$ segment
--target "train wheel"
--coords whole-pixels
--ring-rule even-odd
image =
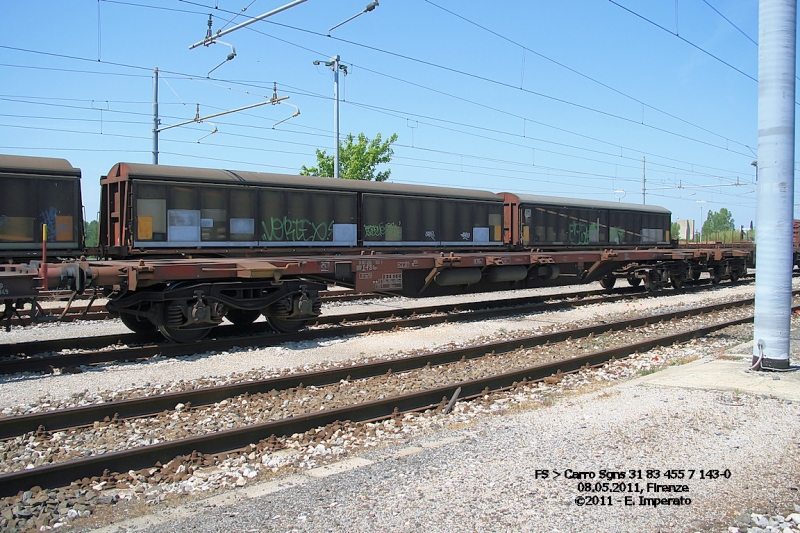
[[[632,287],[636,287],[640,285],[642,280],[640,278],[632,276],[629,276],[627,279],[628,284]]]
[[[717,267],[710,271],[711,277],[711,281],[712,285],[719,285],[721,281],[724,271],[722,267]]]
[[[262,311],[267,320],[275,331],[287,333],[292,333],[300,330],[305,327],[310,320],[320,314],[322,302],[318,295],[319,294],[307,295],[304,291],[303,294],[281,299],[266,308]],[[290,316],[300,314],[301,318],[295,318]],[[301,313],[296,313],[292,311],[298,311]]]
[[[139,316],[122,312],[124,313],[120,313],[120,318],[124,325],[132,331],[136,333],[149,333],[157,331],[157,326],[148,320]]]
[[[645,281],[645,286],[649,292],[656,292],[662,289],[661,283],[661,279],[658,271],[654,270],[650,270],[646,272]]]
[[[230,309],[225,316],[230,322],[236,325],[249,325],[256,321],[261,316],[261,312],[257,310],[253,311],[249,310]]]
[[[672,287],[679,290],[679,289],[683,288],[684,283],[685,281],[685,277],[681,275],[672,275],[670,276]]]
[[[206,336],[212,328],[210,327],[193,327],[195,328],[185,327],[181,328],[165,326],[158,326],[159,331],[166,339],[179,343],[190,343],[198,341]]]
[[[699,279],[702,273],[699,269],[691,269],[690,271],[690,275],[692,279],[696,281],[697,280]]]
[[[731,280],[732,282],[736,282],[740,279],[741,275],[741,271],[737,269],[733,269],[731,272]]]
[[[600,279],[600,283],[603,288],[607,290],[611,290],[614,286],[616,281],[616,277],[612,274]]]

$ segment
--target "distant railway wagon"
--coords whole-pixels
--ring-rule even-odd
[[[511,232],[510,241],[520,247],[532,247],[537,248],[614,246],[615,248],[640,245],[663,246],[670,244],[671,211],[658,206],[531,195],[519,195],[512,193],[502,193],[506,207],[505,214]]]
[[[800,267],[800,220],[795,219],[793,222],[793,267],[796,266]]]
[[[81,171],[63,159],[0,155],[0,259],[6,262],[41,258],[43,237],[49,254],[58,257],[76,257],[84,252],[84,234],[80,183]],[[46,224],[47,228],[46,238],[41,228]]]
[[[119,163],[101,181],[102,197],[100,229],[103,256],[120,257],[140,254],[159,255],[179,253],[242,254],[261,252],[285,253],[289,249],[302,249],[306,251],[332,251],[355,247],[377,247],[385,251],[398,248],[498,247],[503,245],[503,198],[490,192],[290,175]]]

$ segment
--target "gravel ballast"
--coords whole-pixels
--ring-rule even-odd
[[[240,454],[190,475],[170,476],[176,482],[160,486],[134,480],[130,489],[114,491],[103,487],[82,489],[80,499],[91,504],[68,502],[69,519],[50,525],[90,531],[93,524],[117,523],[97,530],[109,533],[139,531],[721,531],[800,531],[797,503],[800,402],[738,391],[665,389],[632,379],[668,364],[696,360],[710,362],[747,337],[747,326],[733,332],[637,356],[590,373],[565,376],[561,382],[528,386],[468,403],[458,403],[451,414],[431,413],[382,422],[354,432],[337,431],[327,439],[290,439],[282,449]],[[148,394],[194,386],[192,380],[227,382],[256,369],[271,371],[413,352],[489,337],[538,332],[560,324],[610,320],[654,309],[663,312],[691,306],[752,296],[753,286],[740,286],[693,294],[586,307],[574,310],[321,341],[176,359],[157,358],[147,363],[102,366],[71,375],[4,377],[0,405],[10,413],[96,401],[117,396]],[[601,471],[641,471],[640,485],[647,490],[647,470],[659,471],[658,484],[687,485],[688,493],[644,493],[633,495],[635,505],[625,505],[625,493],[583,492],[577,483],[633,481],[598,479]],[[663,479],[667,471],[693,471],[731,472],[711,479]],[[640,503],[639,498],[691,498],[691,504],[675,505]],[[576,497],[607,496],[612,505],[578,506]],[[596,475],[592,480],[563,479],[567,469]],[[18,340],[37,333],[31,328],[12,332]],[[70,324],[70,332],[97,325]],[[391,302],[375,302],[376,306],[396,305]],[[155,513],[120,522],[141,513]]]
[[[192,515],[185,518],[144,518],[126,525],[105,527],[104,532],[140,531],[211,532],[245,531],[352,532],[544,531],[553,532],[604,531],[658,531],[663,532],[724,531],[756,511],[794,513],[800,472],[797,424],[800,406],[783,400],[715,391],[666,390],[649,386],[628,384],[585,395],[563,397],[546,407],[522,411],[494,408],[478,419],[466,418],[459,424],[457,411],[449,428],[432,427],[423,437],[401,438],[401,443],[358,455],[361,461],[346,460],[341,468],[357,467],[334,475],[312,470],[249,489],[251,493],[193,503],[176,513]],[[614,499],[611,506],[577,506],[575,498],[590,495],[579,490],[580,480],[563,478],[566,471],[599,473],[603,470],[626,473],[642,470],[641,486],[646,487],[648,470],[661,472],[660,484],[686,485],[687,493],[645,493],[643,497],[688,497],[692,503],[681,505],[624,505],[625,494],[601,493]],[[730,470],[730,478],[699,479],[699,470]],[[663,479],[666,471],[695,471],[693,480]],[[536,470],[549,470],[549,479],[536,478]],[[799,530],[796,520],[789,531]],[[563,474],[552,480],[554,470]]]
[[[195,357],[169,358],[156,357],[147,363],[115,364],[83,368],[83,373],[64,375],[24,375],[0,376],[0,409],[41,404],[43,396],[52,406],[61,405],[64,398],[90,396],[106,391],[125,391],[136,389],[139,394],[157,393],[166,390],[165,384],[214,377],[224,377],[257,369],[298,369],[308,364],[324,361],[341,362],[376,356],[390,356],[408,351],[433,350],[454,342],[464,344],[494,335],[520,335],[535,334],[554,324],[587,324],[633,316],[643,312],[666,312],[708,303],[748,298],[754,296],[754,285],[723,286],[717,289],[685,294],[586,306],[567,311],[538,313],[488,320],[442,324],[436,326],[369,335],[285,344],[280,346],[213,352],[198,353]],[[0,342],[11,343],[43,339],[74,337],[129,332],[118,319],[100,322],[82,322],[42,325],[0,333]],[[325,311],[331,314],[341,314],[471,300],[498,298],[497,294],[480,294],[461,297],[421,299],[417,300],[401,299],[377,300],[370,303],[340,304]],[[510,298],[556,291],[551,289],[503,292]]]

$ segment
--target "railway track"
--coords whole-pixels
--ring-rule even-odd
[[[28,316],[17,315],[3,321],[3,326],[16,327],[24,327],[42,323],[109,320],[113,318],[102,304],[95,303],[96,295],[87,294],[75,296],[73,300],[90,301],[86,304],[72,305],[73,299],[70,293],[55,291],[47,291],[37,301],[38,305],[34,305],[32,309],[26,313]],[[351,290],[334,290],[321,293],[322,300],[329,303],[354,301],[381,298],[385,296],[371,293],[356,293]],[[46,305],[45,302],[60,301],[68,300],[68,304],[63,306],[54,306]]]
[[[236,347],[267,346],[290,342],[306,341],[402,328],[427,326],[445,322],[478,320],[532,312],[544,312],[627,299],[653,297],[653,294],[637,288],[627,288],[610,295],[604,290],[540,297],[527,297],[486,302],[475,302],[367,312],[344,315],[332,315],[320,317],[314,326],[301,332],[280,334],[273,332],[267,323],[257,323],[246,326],[223,325],[215,329],[216,337],[204,339],[201,343],[179,344],[164,342],[159,334],[141,334],[135,333],[7,344],[0,344],[0,375],[24,372],[52,372],[56,369],[67,369],[71,371],[82,365],[142,360],[157,356],[172,357],[197,354],[199,344],[204,352],[229,350]],[[706,289],[702,286],[681,289],[680,294]]]
[[[711,334],[716,331],[753,320],[748,308],[752,299],[728,303],[475,346],[249,382],[0,419],[0,438],[5,439],[4,454],[12,458],[8,442],[61,442],[64,434],[105,428],[108,441],[126,442],[126,422],[160,416],[155,425],[181,421],[196,433],[202,425],[196,422],[225,404],[227,410],[253,404],[253,409],[267,412],[267,420],[247,420],[237,427],[195,434],[148,445],[136,446],[29,468],[20,464],[21,469],[0,475],[0,496],[8,496],[37,485],[44,488],[63,486],[80,479],[91,483],[119,481],[110,473],[146,469],[150,476],[160,468],[153,465],[175,464],[175,457],[185,468],[194,468],[205,455],[229,452],[260,443],[261,449],[275,447],[277,437],[311,432],[322,427],[397,417],[399,413],[439,408],[448,409],[447,400],[467,400],[534,381],[559,379],[564,374],[592,368],[641,352]],[[704,325],[675,332],[688,316],[703,316]],[[397,394],[387,394],[389,378],[403,383]],[[572,353],[553,362],[550,352],[562,353],[566,350]],[[299,402],[305,408],[288,412],[285,405]],[[363,402],[362,391],[370,391]],[[556,350],[558,342],[567,347]],[[548,350],[535,350],[546,345]],[[427,372],[428,378],[418,377]]]
[[[114,318],[100,305],[93,303],[99,295],[95,294],[76,295],[63,291],[47,291],[28,313],[27,317],[17,315],[4,320],[3,325],[7,327],[22,327],[42,323],[108,320]],[[325,291],[320,294],[324,303],[338,303],[383,298],[388,295],[373,293],[357,293],[351,289]],[[600,289],[577,292],[583,297],[610,293],[608,289]],[[709,286],[709,280],[690,280],[685,282],[685,287]],[[626,287],[614,290],[615,293],[626,292],[642,292],[644,287]],[[69,301],[64,307],[55,306],[43,306],[38,302],[54,301]],[[73,306],[72,300],[89,300],[89,304]],[[752,278],[751,275],[741,277],[742,282]]]

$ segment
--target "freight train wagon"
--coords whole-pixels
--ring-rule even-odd
[[[102,193],[100,231],[103,256],[120,258],[141,255],[250,255],[260,253],[284,254],[289,250],[303,250],[307,253],[327,252],[351,248],[377,248],[386,253],[402,249],[492,249],[503,246],[516,249],[530,247],[551,249],[567,247],[669,245],[670,212],[662,207],[506,193],[497,195],[486,191],[277,174],[124,163],[118,163],[101,182]]]
[[[660,206],[510,193],[501,193],[505,206],[505,218],[510,229],[510,241],[520,248],[556,249],[565,247],[574,249],[584,247],[594,248],[607,246],[617,248],[644,246],[670,246],[671,212]]]
[[[387,253],[400,249],[489,249],[503,247],[503,197],[484,191],[264,173],[119,163],[101,181],[102,198],[100,228],[102,255],[108,257],[199,255],[233,256],[296,253],[330,253],[355,248],[375,248]]]
[[[54,258],[75,258],[84,253],[84,233],[80,184],[81,172],[64,159],[0,155],[0,261],[5,262],[17,262],[41,259],[44,239],[47,256]],[[41,228],[46,224],[46,235]]]
[[[244,325],[263,314],[277,330],[292,331],[320,314],[319,292],[330,283],[342,283],[363,292],[383,292],[417,297],[602,281],[608,285],[620,276],[656,291],[669,279],[676,286],[700,271],[714,272],[715,279],[738,276],[750,251],[717,247],[679,250],[669,246],[669,211],[659,207],[447,188],[262,173],[119,163],[101,181],[100,249],[90,251],[102,259],[49,264],[46,268],[0,273],[1,282],[13,280],[16,288],[5,297],[6,311],[16,298],[36,297],[40,285],[79,292],[101,287],[110,299],[107,307],[135,331],[159,330],[170,339],[184,342],[199,339],[225,318]],[[53,212],[57,224],[71,221],[81,242],[71,248],[78,255],[82,250],[79,172],[63,160],[38,161],[27,157],[27,174],[42,175],[44,168],[71,179],[73,208],[65,197]],[[65,189],[57,179],[49,185],[17,189],[24,198],[46,199]],[[34,239],[38,222],[35,218],[14,234]]]

